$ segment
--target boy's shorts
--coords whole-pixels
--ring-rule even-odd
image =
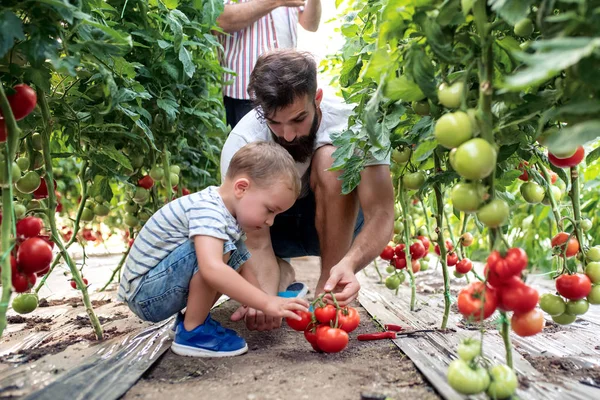
[[[146,321],[157,322],[167,319],[186,307],[189,290],[189,284],[193,276],[198,270],[198,263],[193,240],[189,240],[177,248],[157,265],[141,278],[141,282],[136,291],[128,300],[129,307],[138,317]],[[240,240],[234,244],[230,242],[224,250],[231,253],[227,264],[237,271],[250,256],[244,242]]]
[[[273,225],[270,229],[273,248],[276,256],[283,259],[307,256],[320,256],[320,248],[318,236],[315,224],[316,206],[314,192],[310,191],[308,195],[302,198],[298,199],[290,209],[280,214],[276,217]],[[358,214],[354,230],[354,237],[356,237],[361,230],[364,223],[364,217],[360,207]]]

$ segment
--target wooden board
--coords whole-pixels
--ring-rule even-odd
[[[600,307],[590,307],[590,312],[570,326],[550,329],[533,337],[524,338],[511,334],[513,345],[513,364],[521,383],[517,395],[524,399],[572,399],[577,400],[600,399],[600,389],[583,384],[571,377],[561,376],[561,383],[553,381],[547,376],[536,369],[523,356],[543,356],[568,357],[578,364],[600,366],[600,355],[598,335],[600,331],[600,325],[596,322],[600,313]],[[410,312],[410,289],[407,283],[402,285],[397,296],[383,285],[379,283],[372,267],[368,267],[369,276],[362,273],[357,275],[362,287],[359,297],[359,302],[371,315],[383,324],[390,323],[417,329],[440,328],[444,309],[443,293],[425,295],[418,292],[415,312]],[[447,327],[456,331],[447,333],[438,332],[424,333],[419,336],[402,337],[393,342],[410,358],[443,398],[451,400],[465,398],[447,385],[446,374],[447,366],[456,356],[456,350],[461,338],[480,336],[478,331],[464,328],[459,313],[451,311]],[[505,363],[505,353],[503,341],[497,330],[491,330],[486,333],[484,343],[484,352],[485,356],[500,363]],[[417,287],[438,287],[442,281],[441,271],[418,273]],[[453,281],[452,289],[457,289],[465,285],[463,281]],[[540,283],[536,280],[532,280],[534,287]],[[544,289],[539,292],[551,291]]]

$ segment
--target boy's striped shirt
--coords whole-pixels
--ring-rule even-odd
[[[244,234],[240,226],[225,206],[216,186],[212,186],[200,191],[174,200],[159,209],[144,225],[135,239],[125,264],[118,292],[118,300],[128,300],[136,291],[142,277],[175,249],[198,235],[212,236],[224,240],[224,248],[230,249],[232,244],[238,241]]]

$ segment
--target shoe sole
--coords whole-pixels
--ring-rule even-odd
[[[213,357],[229,357],[241,355],[248,351],[248,347],[246,344],[244,348],[238,350],[227,352],[220,352],[207,350],[189,346],[181,345],[176,343],[172,343],[171,350],[176,354],[181,356],[196,357],[202,357],[206,358]]]

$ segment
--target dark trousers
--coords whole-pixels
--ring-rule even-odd
[[[226,114],[226,120],[228,125],[233,129],[242,118],[250,111],[254,108],[251,100],[235,99],[224,95],[224,103]]]

